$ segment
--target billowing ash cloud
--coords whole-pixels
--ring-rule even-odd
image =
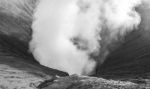
[[[107,46],[112,44],[114,41],[118,41],[118,37],[123,37],[126,33],[131,31],[136,28],[139,24],[141,20],[140,15],[135,11],[135,7],[136,7],[142,3],[141,0],[40,0],[39,4],[38,4],[34,14],[34,19],[32,26],[33,32],[32,39],[30,43],[30,49],[37,61],[46,66],[52,68],[67,72],[70,74],[80,74],[87,75],[91,74],[94,70],[96,63],[96,61],[100,61],[102,63],[105,59],[109,52]],[[93,55],[94,56],[98,56],[100,55],[99,59],[94,59]]]

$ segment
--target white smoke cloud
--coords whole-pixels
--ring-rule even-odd
[[[103,47],[100,42],[101,42],[105,39],[104,45],[111,45],[112,41],[118,37],[118,34],[123,37],[126,33],[132,30],[138,26],[141,20],[139,14],[135,11],[135,7],[141,4],[141,0],[41,0],[38,5],[35,11],[34,15],[34,19],[32,26],[33,32],[32,39],[30,43],[30,49],[36,59],[43,65],[56,69],[67,72],[70,74],[80,74],[88,75],[93,72],[96,64],[96,61],[89,55],[94,54],[96,55],[100,53],[101,54],[107,55],[107,48]],[[103,37],[99,34],[106,31],[106,27],[109,34]],[[102,54],[102,48],[104,50]],[[103,58],[98,60],[104,60]]]

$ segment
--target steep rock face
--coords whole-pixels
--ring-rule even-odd
[[[150,32],[148,31],[137,31],[130,33],[126,38],[124,43],[117,49],[110,54],[107,59],[104,63],[100,68],[98,74],[107,75],[114,75],[118,76],[118,75],[122,76],[129,75],[135,76],[133,75],[144,75],[148,73],[150,73],[150,41]]]

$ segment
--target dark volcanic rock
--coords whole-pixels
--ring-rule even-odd
[[[73,76],[66,77],[62,77],[58,78],[53,81],[47,82],[49,81],[44,82],[38,86],[41,86],[39,87],[37,88],[39,89],[142,89],[143,87],[143,89],[146,87],[142,86],[129,82],[117,81],[111,80],[107,80],[102,78],[90,77],[83,76],[71,75]]]

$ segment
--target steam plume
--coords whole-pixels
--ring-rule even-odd
[[[32,26],[33,32],[32,39],[30,43],[30,49],[34,56],[41,64],[49,67],[67,72],[70,74],[81,74],[88,75],[93,72],[96,64],[96,60],[90,56],[92,55],[97,56],[101,54],[99,61],[103,62],[108,54],[107,45],[111,45],[113,42],[118,40],[118,36],[119,34],[122,38],[126,33],[131,31],[139,25],[141,19],[139,14],[135,11],[135,7],[141,4],[143,2],[140,0],[41,0],[38,5],[35,11],[34,15],[34,19]],[[103,33],[107,33],[106,35]]]

